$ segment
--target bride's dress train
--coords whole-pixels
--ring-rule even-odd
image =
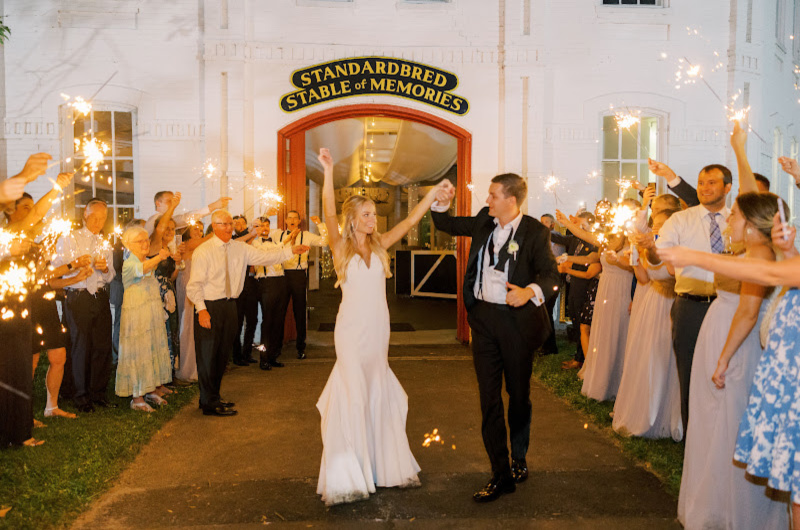
[[[411,452],[405,428],[408,408],[407,396],[388,364],[390,322],[385,293],[385,274],[379,256],[372,254],[369,268],[358,254],[348,264],[346,281],[342,283],[342,300],[337,317],[335,331],[336,362],[317,404],[321,417],[321,432],[324,445],[317,491],[327,505],[350,502],[368,498],[376,487],[418,486],[420,468]]]

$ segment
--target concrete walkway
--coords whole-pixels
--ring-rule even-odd
[[[327,509],[315,493],[321,450],[318,413],[315,406],[335,358],[331,348],[311,348],[305,361],[286,360],[287,367],[263,373],[256,365],[231,369],[223,383],[223,397],[236,402],[240,413],[234,418],[205,417],[193,406],[187,407],[160,431],[113,487],[77,521],[74,528],[162,528],[166,527],[245,528],[278,523],[289,528],[325,527],[354,528],[364,527],[602,529],[681,528],[675,520],[676,501],[664,492],[658,480],[624,456],[605,436],[586,425],[583,419],[539,385],[532,386],[534,409],[531,447],[528,458],[531,476],[516,492],[486,506],[473,503],[470,495],[487,481],[490,467],[482,446],[477,386],[468,349],[460,346],[404,346],[391,348],[391,365],[409,395],[408,436],[422,471],[422,487],[408,490],[381,489],[367,501]],[[446,443],[422,447],[423,439],[436,427]]]

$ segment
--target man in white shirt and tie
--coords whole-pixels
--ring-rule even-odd
[[[84,211],[84,227],[60,238],[56,245],[57,255],[52,261],[54,268],[69,263],[79,256],[88,255],[93,256],[93,273],[83,281],[73,284],[66,288],[65,319],[69,328],[71,340],[71,364],[75,388],[74,399],[77,409],[82,412],[92,412],[96,406],[112,408],[117,406],[107,400],[106,392],[112,369],[112,323],[108,286],[115,275],[111,245],[99,235],[106,222],[108,210],[105,202],[99,199],[91,199]],[[66,278],[78,275],[77,270]]]
[[[191,275],[187,287],[187,296],[194,304],[196,313],[194,333],[200,391],[200,407],[205,415],[228,416],[236,414],[233,403],[222,401],[220,394],[221,380],[236,338],[238,326],[236,300],[241,293],[249,265],[273,265],[287,260],[294,254],[301,254],[308,251],[309,247],[300,245],[261,250],[240,241],[232,241],[233,223],[231,215],[226,210],[217,210],[212,215],[212,225],[214,237],[197,247],[193,254]]]
[[[726,198],[732,187],[732,173],[724,166],[715,164],[704,167],[698,175],[697,196],[700,204],[674,214],[660,229],[657,242],[649,238],[644,245],[648,248],[648,262],[651,267],[659,267],[663,265],[652,248],[666,248],[674,246],[682,246],[707,252],[720,253],[726,252],[722,234],[726,228],[729,211],[726,205]],[[674,274],[676,279],[675,290],[677,297],[671,309],[673,343],[681,392],[681,409],[684,434],[688,425],[690,377],[695,346],[702,322],[711,303],[716,297],[714,285],[714,274],[698,267],[678,268],[674,270],[668,265],[670,273]],[[678,178],[669,167],[661,162],[650,165],[651,171],[669,181]]]
[[[289,294],[289,299],[292,303],[297,335],[296,341],[297,355],[298,359],[304,359],[306,346],[307,322],[306,314],[308,278],[307,274],[308,264],[308,251],[298,256],[294,256],[283,263],[283,267]],[[287,213],[285,220],[286,230],[271,230],[270,235],[271,239],[281,245],[293,244],[297,243],[301,245],[321,247],[327,246],[327,238],[307,231],[300,231],[295,241],[291,241],[290,234],[299,229],[302,221],[298,211],[292,210]],[[313,217],[312,221],[319,226],[322,221],[317,217]]]

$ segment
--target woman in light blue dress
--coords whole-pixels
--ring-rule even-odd
[[[800,255],[794,245],[796,229],[785,224],[779,212],[775,217],[771,234],[773,246],[783,253],[784,259],[776,262],[706,253],[679,247],[658,250],[660,258],[676,267],[697,266],[744,282],[773,286],[785,286],[785,291],[770,321],[766,348],[759,361],[750,391],[747,407],[741,420],[733,458],[745,465],[749,475],[766,479],[769,487],[790,493],[792,504],[792,520],[794,528],[800,528],[800,377],[800,347]],[[789,217],[788,208],[783,204],[784,216]]]
[[[115,393],[120,396],[132,396],[131,409],[147,412],[153,411],[144,398],[159,405],[167,403],[162,397],[162,385],[170,381],[172,376],[169,349],[164,322],[164,311],[160,293],[160,286],[152,273],[158,264],[171,254],[165,247],[154,257],[146,259],[150,246],[149,235],[143,227],[133,227],[126,230],[122,237],[123,243],[131,254],[123,263],[122,276],[125,289],[121,315],[119,354],[116,378]]]

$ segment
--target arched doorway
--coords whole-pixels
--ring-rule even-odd
[[[419,110],[394,105],[361,104],[336,107],[309,115],[286,126],[278,131],[277,182],[284,199],[278,222],[282,228],[286,210],[296,210],[306,217],[306,196],[305,131],[330,122],[343,119],[376,116],[409,120],[433,127],[456,138],[458,144],[457,167],[457,189],[456,206],[458,215],[471,215],[471,194],[468,189],[471,179],[471,133],[442,118]],[[458,276],[457,317],[457,339],[466,344],[469,340],[469,329],[466,312],[463,302],[461,278],[465,275],[470,242],[468,238],[458,237],[456,251]]]

